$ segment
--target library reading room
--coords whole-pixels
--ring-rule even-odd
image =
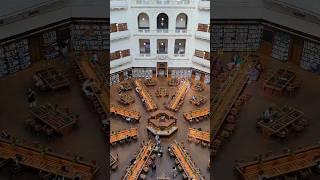
[[[11,0],[0,2],[0,103],[0,180],[176,180],[320,180],[320,172],[320,75],[320,1],[312,0],[100,0]]]

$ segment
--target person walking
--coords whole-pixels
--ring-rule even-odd
[[[175,179],[177,175],[177,171],[176,167],[173,167],[171,173],[172,171],[172,175],[173,179]]]
[[[29,108],[30,106],[31,108],[36,106],[35,92],[34,94],[34,92],[30,87],[27,92],[27,99],[29,104]]]
[[[163,151],[161,147],[159,151],[160,157],[161,159],[163,156]]]
[[[156,170],[156,166],[155,162],[153,162],[152,167],[152,172],[151,176],[152,178],[154,173],[155,175]]]

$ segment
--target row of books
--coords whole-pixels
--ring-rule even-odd
[[[277,33],[276,33],[274,37],[272,51],[272,57],[282,61],[287,61],[289,57],[289,53],[291,41],[291,39],[290,35],[283,33],[279,33],[281,32]]]
[[[301,58],[300,65],[303,69],[307,70],[311,70],[314,68],[318,68],[316,67],[320,66],[320,44],[317,44],[313,42],[308,41],[304,41],[304,45],[303,52]]]
[[[9,44],[3,45],[5,46],[0,47],[0,77],[3,76],[14,73],[18,71],[26,68],[30,66],[31,62],[29,51],[29,49],[28,40],[24,39],[24,40],[17,41]]]
[[[211,46],[213,51],[216,51],[218,49],[222,49],[225,51],[241,51],[245,49],[245,50],[256,51],[260,46],[262,31],[263,27],[260,25],[215,25],[212,29],[211,37],[212,41]]]

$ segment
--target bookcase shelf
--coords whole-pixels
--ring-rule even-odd
[[[260,46],[261,39],[262,33],[262,28],[264,28],[260,25],[234,24],[230,24],[232,25],[227,24],[229,25],[214,25],[211,30],[212,31],[211,36],[212,41],[211,46],[213,51],[217,51],[217,50],[222,48],[225,51],[256,51]]]
[[[311,67],[316,67],[320,65],[320,44],[318,44],[305,40],[304,42],[304,46],[301,58],[300,65],[303,69],[307,70],[311,70],[313,68]]]
[[[72,25],[71,28],[71,35],[72,45],[73,49],[77,51],[84,50],[94,51],[103,50],[108,50],[109,48],[109,39],[108,37],[109,29],[107,25]]]
[[[278,32],[278,33],[275,34],[273,43],[272,52],[272,57],[281,61],[288,61],[291,41],[292,41],[290,35],[288,34]]]
[[[42,49],[43,56],[46,60],[50,60],[55,58],[59,56],[59,47],[58,47],[56,31],[50,31],[52,32],[47,32],[42,35],[43,40]]]
[[[2,47],[0,47],[0,77],[5,75],[14,73],[18,71],[26,68],[30,66],[31,63],[29,51],[28,40],[24,39],[24,40],[17,41],[13,43],[7,44]]]

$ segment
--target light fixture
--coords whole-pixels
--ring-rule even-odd
[[[146,43],[143,44],[146,45]]]
[[[161,18],[162,21],[164,21],[164,18]]]
[[[181,18],[180,21],[183,21],[183,18]]]
[[[118,23],[116,23],[116,26],[118,26]]]
[[[143,21],[146,19],[143,17],[142,20]]]
[[[164,45],[164,43],[161,43],[161,45]]]
[[[179,43],[180,46],[183,44]]]

